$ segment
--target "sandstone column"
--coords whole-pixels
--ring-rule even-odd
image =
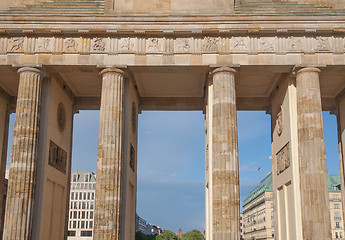
[[[235,81],[235,70],[227,67],[222,67],[213,71],[212,129],[212,185],[213,191],[212,195],[213,201],[213,240],[236,240],[240,239],[240,210],[239,181],[238,146],[237,119]]]
[[[97,173],[96,195],[95,204],[95,216],[94,239],[99,240],[107,239],[108,240],[120,240],[120,230],[122,191],[123,153],[123,120],[124,116],[123,109],[124,85],[124,76],[122,70],[114,68],[108,68],[101,71],[102,77],[102,89],[100,113],[99,141],[98,146]]]
[[[331,239],[331,232],[329,206],[328,186],[323,127],[319,74],[320,70],[318,68],[308,67],[300,69],[297,73],[296,79],[297,97],[297,115],[298,137],[298,152],[300,176],[301,201],[302,211],[302,217],[303,239],[307,240],[314,239]]]
[[[22,240],[31,239],[35,186],[36,170],[38,150],[38,142],[40,119],[40,105],[41,91],[42,73],[39,69],[28,67],[22,67],[17,71],[20,75],[16,111],[15,127],[14,128],[10,173],[8,186],[4,231],[4,239]]]

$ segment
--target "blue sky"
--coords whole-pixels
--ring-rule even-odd
[[[204,115],[200,112],[176,112],[160,111],[152,112],[144,111],[139,115],[138,144],[138,180],[137,213],[152,224],[158,224],[162,227],[176,232],[180,227],[185,232],[194,229],[204,230],[204,141]],[[238,111],[240,178],[241,202],[247,197],[249,193],[271,170],[271,148],[270,129],[271,117],[264,112],[250,112]],[[98,138],[99,111],[80,111],[74,118],[74,127],[72,169],[96,171],[97,148]],[[323,112],[328,173],[333,174],[339,174],[339,166],[336,121],[335,115]],[[11,115],[8,158],[9,158],[12,139],[14,120],[14,115]],[[262,170],[258,171],[259,166]]]

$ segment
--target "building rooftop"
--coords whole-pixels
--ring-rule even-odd
[[[96,177],[95,173],[94,173],[90,171],[81,171],[75,170],[71,172],[71,183],[91,182],[94,183],[96,182]],[[85,181],[86,179],[85,175],[89,176],[87,177],[87,181]],[[75,176],[77,177],[74,177]]]
[[[243,206],[247,205],[249,203],[256,198],[265,192],[272,192],[272,175],[271,173],[265,177],[255,189],[251,191],[249,195],[243,202]],[[329,192],[341,192],[340,181],[340,176],[338,175],[328,175],[328,186]]]

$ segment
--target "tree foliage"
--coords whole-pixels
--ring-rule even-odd
[[[185,233],[184,235],[183,233],[183,238],[181,239],[186,240],[204,240],[204,236],[203,235],[200,231],[195,229],[195,230],[190,231]]]
[[[148,235],[141,233],[143,232],[137,231],[135,235],[135,240],[155,240],[157,235]]]
[[[178,236],[175,233],[168,230],[165,230],[164,232],[157,236],[155,240],[179,240]]]

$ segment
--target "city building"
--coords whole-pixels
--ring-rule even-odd
[[[181,238],[183,237],[183,232],[180,228],[177,233],[178,237]]]
[[[260,183],[249,195],[243,202],[243,214],[241,228],[242,235],[245,240],[262,239],[268,239],[273,240],[275,235],[274,230],[274,205],[272,187],[272,175],[270,174],[260,182]],[[342,214],[340,179],[339,175],[328,175],[328,185],[330,205],[332,239],[344,238],[344,232]]]
[[[135,231],[137,232],[139,231],[143,233],[144,234],[148,235],[152,235],[156,234],[158,235],[164,230],[157,225],[153,225],[148,222],[145,219],[141,218],[137,213],[136,215],[136,226]]]
[[[69,207],[68,235],[68,240],[89,240],[93,239],[94,212],[94,205],[96,182],[96,176],[93,172],[87,171],[80,171],[72,171],[71,178],[70,202]]]

